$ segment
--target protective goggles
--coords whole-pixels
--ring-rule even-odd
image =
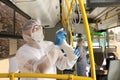
[[[44,28],[40,25],[36,25],[32,26],[32,33],[33,33],[39,30],[42,30]]]

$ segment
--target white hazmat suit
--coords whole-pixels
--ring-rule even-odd
[[[10,58],[9,59],[9,73],[12,72],[16,72],[18,70],[18,66],[16,61],[16,57],[14,56]]]
[[[63,41],[61,45],[59,46],[56,45],[52,42],[48,41],[44,41],[43,38],[44,38],[43,34],[43,30],[41,26],[35,21],[33,20],[29,20],[23,27],[23,37],[26,42],[27,43],[22,46],[22,48],[21,46],[17,52],[16,57],[18,64],[19,69],[21,73],[37,73],[52,74],[56,74],[56,67],[61,70],[67,69],[71,69],[75,63],[76,62],[76,58],[78,58],[74,53],[73,49],[65,42],[67,41]],[[21,80],[49,80],[49,79],[43,78],[45,79],[39,78],[24,78]],[[61,50],[62,48],[64,51],[65,52],[64,54]],[[66,53],[67,56],[64,56],[65,53]],[[50,80],[53,80],[51,78]]]

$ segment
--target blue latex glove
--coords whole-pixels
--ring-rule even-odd
[[[75,48],[74,50],[74,54],[79,58],[80,57],[80,53],[78,49],[79,48]]]
[[[66,32],[62,29],[56,32],[56,38],[54,44],[60,46],[65,39],[66,41],[66,36],[65,38]]]

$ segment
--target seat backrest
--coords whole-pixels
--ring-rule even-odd
[[[111,60],[115,60],[115,54],[113,53],[107,53],[108,58],[107,56],[106,61],[106,68],[108,71],[110,63]]]
[[[101,48],[93,48],[94,53],[94,57],[96,65],[101,66],[102,66],[102,65],[104,58],[103,53]]]
[[[110,63],[108,74],[108,78],[107,76],[108,80],[120,80],[120,60],[111,60]]]

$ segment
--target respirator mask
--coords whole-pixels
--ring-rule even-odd
[[[43,31],[43,27],[39,25],[34,25],[32,28],[31,38],[35,41],[38,42],[42,41],[44,38]]]

